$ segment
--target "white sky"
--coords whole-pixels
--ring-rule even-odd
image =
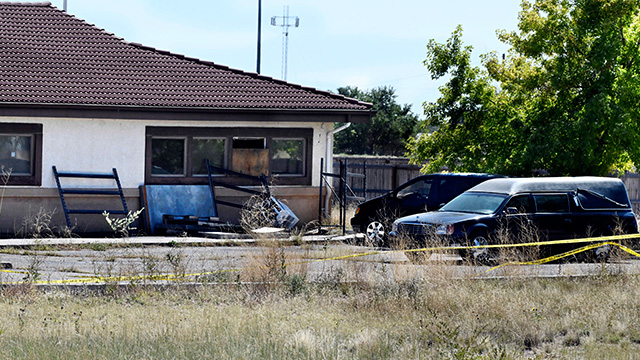
[[[282,59],[282,27],[270,26],[271,16],[282,16],[284,6],[289,5],[289,16],[300,18],[300,28],[289,27],[287,81],[334,92],[340,86],[356,86],[365,90],[380,86],[390,86],[396,89],[398,103],[412,105],[412,111],[422,117],[422,102],[437,100],[439,83],[432,81],[423,64],[429,39],[444,43],[458,24],[464,26],[463,42],[474,47],[474,59],[478,62],[478,55],[492,51],[506,52],[506,46],[498,41],[495,34],[496,29],[516,30],[520,0],[262,0],[262,49],[261,74],[281,79]],[[126,40],[251,72],[256,72],[257,32],[257,0],[67,0],[67,9],[69,13]],[[64,0],[48,0],[62,10]]]

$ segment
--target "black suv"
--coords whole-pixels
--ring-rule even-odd
[[[498,237],[503,236],[502,230],[507,230],[506,234],[517,241],[523,241],[525,225],[532,227],[541,240],[553,240],[623,233],[638,233],[638,227],[624,183],[620,179],[596,177],[564,177],[562,178],[509,178],[488,180],[468,190],[448,203],[439,210],[400,218],[393,223],[391,236],[412,238],[416,246],[430,246],[429,241],[445,244],[469,246],[474,245],[485,245],[495,243]],[[472,259],[489,256],[487,249],[478,249],[460,253]]]
[[[384,195],[364,202],[359,205],[351,222],[354,231],[365,233],[370,242],[374,245],[382,245],[386,234],[389,230],[390,226],[395,219],[402,216],[438,209],[455,197],[470,188],[489,179],[503,177],[498,175],[470,173],[437,173],[417,177],[410,180]]]

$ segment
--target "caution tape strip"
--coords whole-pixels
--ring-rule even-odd
[[[610,236],[572,239],[509,244],[502,244],[467,246],[443,246],[396,250],[376,251],[365,252],[319,259],[315,259],[283,264],[283,266],[301,265],[310,263],[343,260],[367,256],[403,252],[431,252],[447,250],[460,250],[502,248],[529,247],[587,243],[596,243],[538,260],[519,262],[509,262],[490,268],[486,272],[492,271],[505,266],[524,265],[539,265],[557,260],[606,245],[615,246],[632,255],[640,258],[640,254],[630,248],[612,241],[639,239],[640,234],[627,234]],[[110,283],[126,281],[181,281],[186,278],[233,272],[240,272],[246,269],[229,269],[207,272],[184,274],[165,274],[122,276],[94,276],[77,279],[45,280],[35,281],[31,284],[63,284],[86,283]],[[2,272],[28,274],[28,271],[14,270],[0,270]],[[24,284],[24,280],[20,282],[5,282],[2,284]]]
[[[640,258],[640,253],[635,251],[630,248],[620,244],[612,242],[600,242],[600,243],[588,245],[583,247],[545,258],[537,260],[520,262],[509,262],[490,268],[485,272],[489,272],[505,266],[522,265],[539,265],[557,260],[600,247],[609,245],[611,246],[615,246],[628,253],[632,255]]]

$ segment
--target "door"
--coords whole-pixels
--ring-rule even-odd
[[[400,216],[430,211],[427,207],[431,190],[432,182],[433,182],[431,177],[427,178],[422,178],[415,182],[408,184],[404,187],[398,190],[395,196],[398,202],[398,209]]]
[[[535,211],[535,206],[531,194],[514,195],[506,204],[503,209],[503,216],[500,217],[501,221],[496,229],[496,233],[504,243],[528,242],[532,242],[536,241],[537,237],[535,233],[537,230],[533,225],[532,216]]]
[[[534,224],[540,232],[544,239],[554,240],[571,238],[573,233],[573,217],[570,211],[569,194],[566,193],[556,194],[534,194],[533,197],[535,205],[535,212],[532,219]]]

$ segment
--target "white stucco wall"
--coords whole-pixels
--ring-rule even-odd
[[[181,127],[256,127],[256,122],[224,122],[178,121],[123,120],[111,119],[29,118],[0,117],[0,122],[11,123],[38,123],[43,125],[42,162],[42,188],[56,188],[55,180],[51,168],[55,165],[59,171],[72,171],[106,173],[115,167],[117,169],[123,188],[136,188],[144,183],[145,147],[145,127],[150,126]],[[312,185],[317,186],[319,182],[320,159],[326,156],[326,133],[333,128],[333,123],[318,123],[262,122],[258,124],[263,127],[282,128],[301,127],[314,129],[313,142]],[[82,180],[76,179],[65,179],[67,185],[83,185]],[[88,187],[96,182],[89,182]]]

